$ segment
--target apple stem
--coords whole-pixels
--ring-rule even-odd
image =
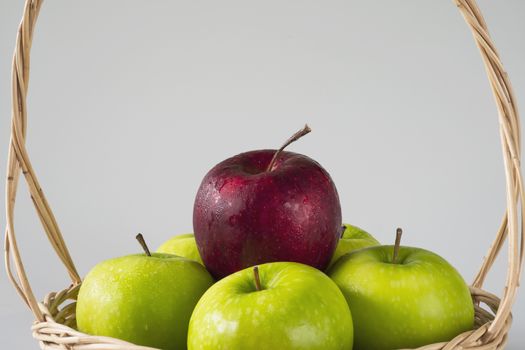
[[[259,273],[259,269],[258,266],[254,266],[253,269],[255,282],[255,286],[257,291],[261,291],[262,290]]]
[[[400,246],[402,234],[403,232],[401,228],[397,228],[396,233],[396,238],[394,247],[393,258],[392,263],[395,264],[399,253]]]
[[[151,254],[149,249],[142,234],[140,233],[139,232],[136,236],[136,238],[142,247],[146,254],[146,255],[151,257]]]
[[[295,133],[277,150],[274,154],[269,165],[266,170],[267,171],[272,171],[274,165],[280,153],[289,145],[305,135],[312,131],[310,127],[306,124],[305,125],[302,130],[300,130]]]
[[[340,239],[342,239],[346,230],[346,226],[344,225],[342,225],[341,230]]]

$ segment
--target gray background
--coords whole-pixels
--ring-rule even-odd
[[[129,1],[84,1],[48,0],[43,7],[34,43],[29,108],[28,147],[37,173],[52,205],[81,275],[102,259],[140,251],[132,236],[141,230],[154,248],[172,235],[192,231],[192,208],[195,191],[207,170],[217,162],[242,151],[277,146],[307,121],[315,131],[289,148],[319,160],[332,175],[340,193],[345,221],[362,226],[386,243],[391,243],[397,225],[405,228],[404,244],[428,248],[444,256],[471,282],[498,227],[504,208],[504,179],[496,113],[481,61],[466,25],[451,1],[394,0],[382,1]],[[37,296],[68,286],[67,276],[44,237],[23,185],[17,207],[17,230],[23,254]],[[525,104],[525,1],[494,1],[482,0],[481,5],[521,102]],[[10,61],[23,1],[19,0],[0,1],[0,138],[1,142],[0,173],[4,174],[9,131],[10,97]],[[30,332],[32,317],[1,272],[0,277],[0,349],[37,349]],[[515,319],[509,349],[521,349],[525,343],[525,291],[521,291],[515,307]],[[502,255],[488,280],[487,289],[496,293],[502,292],[506,258]]]

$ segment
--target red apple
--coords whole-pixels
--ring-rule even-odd
[[[319,163],[304,155],[282,151],[286,144],[279,150],[260,150],[243,153],[223,161],[210,170],[203,180],[198,191],[194,206],[193,222],[196,242],[204,264],[214,277],[221,278],[247,267],[269,262],[288,261],[303,263],[324,270],[328,265],[339,240],[342,222],[339,198],[335,185],[327,172]],[[276,155],[275,161],[271,160]]]

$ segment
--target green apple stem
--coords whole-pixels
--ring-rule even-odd
[[[396,238],[394,247],[393,258],[392,263],[395,264],[399,253],[400,245],[401,241],[402,233],[403,232],[401,228],[397,228],[396,233]]]
[[[342,225],[341,230],[340,239],[342,239],[346,230],[346,226],[344,225]]]
[[[269,165],[266,170],[267,171],[272,171],[274,165],[280,153],[289,145],[310,132],[311,132],[311,129],[306,123],[302,130],[300,130],[295,133],[277,150],[274,154]]]
[[[146,254],[146,255],[151,257],[151,254],[149,249],[142,234],[140,233],[139,232],[136,236],[136,238],[142,247]]]
[[[257,291],[261,291],[262,290],[259,273],[259,269],[258,266],[254,266],[253,269],[255,282],[255,286]]]

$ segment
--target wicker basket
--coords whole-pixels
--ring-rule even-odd
[[[42,349],[81,350],[136,350],[155,349],[134,345],[117,339],[86,335],[75,330],[75,302],[81,281],[50,207],[39,184],[25,145],[27,122],[26,100],[29,78],[30,52],[35,25],[43,0],[26,0],[23,16],[19,27],[13,61],[12,80],[12,120],[8,159],[8,170],[6,186],[6,203],[7,223],[5,241],[5,262],[8,276],[19,294],[37,319],[32,328],[34,337]],[[475,330],[464,333],[449,342],[427,345],[420,348],[426,350],[476,349],[481,350],[504,349],[512,319],[511,309],[517,293],[524,254],[524,242],[523,219],[525,211],[522,201],[524,196],[520,165],[520,122],[515,99],[510,82],[487,30],[487,26],[475,0],[453,0],[471,30],[482,57],[499,112],[499,120],[506,178],[507,209],[496,237],[470,289],[475,305]],[[73,285],[61,292],[48,294],[42,303],[36,301],[19,254],[14,227],[14,207],[20,173],[25,177],[35,208],[50,242],[69,273]],[[502,299],[481,289],[486,276],[508,236],[508,273]]]

